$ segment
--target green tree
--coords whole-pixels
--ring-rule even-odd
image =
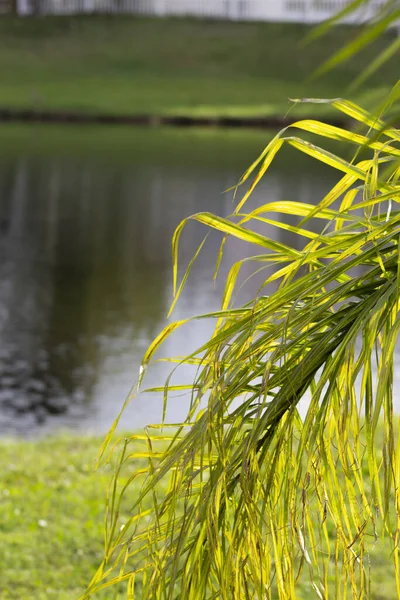
[[[129,598],[248,599],[315,597],[323,599],[400,597],[399,537],[400,533],[400,448],[399,421],[394,412],[394,351],[400,325],[400,212],[397,205],[400,200],[400,130],[387,125],[381,117],[398,100],[399,86],[395,87],[379,117],[341,99],[330,101],[337,110],[352,121],[348,129],[313,120],[302,120],[278,133],[240,180],[247,189],[229,220],[204,212],[190,218],[224,234],[218,264],[228,235],[258,246],[258,254],[235,263],[227,278],[220,312],[203,316],[215,321],[214,333],[208,342],[191,355],[171,363],[197,365],[197,376],[191,386],[174,386],[169,379],[159,393],[167,394],[190,388],[192,401],[186,421],[169,433],[151,435],[151,430],[122,441],[119,463],[109,495],[104,562],[90,585],[86,598],[106,586],[125,583]],[[276,155],[287,146],[337,170],[340,180],[325,196],[311,205],[291,201],[271,202],[255,209],[247,208],[251,193],[267,172]],[[262,288],[252,302],[237,308],[233,302],[241,267],[251,260],[265,275]],[[359,49],[388,25],[388,13],[381,12],[380,17],[328,65],[327,69]],[[128,523],[119,527],[120,499],[130,492],[130,481],[146,476]],[[304,240],[301,251],[275,241],[259,231],[265,225],[286,229]],[[181,283],[177,281],[179,239],[187,220],[178,227],[173,240],[175,305],[197,255],[193,258]],[[156,351],[174,330],[187,324],[180,322],[169,325],[155,340],[144,357],[139,386]],[[381,568],[391,561],[390,591],[382,592]],[[393,46],[368,69],[377,68],[397,46]],[[131,443],[143,439],[143,452],[130,451]],[[321,233],[313,233],[306,225],[318,219]],[[299,401],[308,401],[304,417],[299,414]],[[276,214],[298,218],[295,226]],[[390,1],[390,23],[398,16]],[[120,478],[121,469],[131,469],[130,477]],[[144,501],[151,501],[152,510],[144,509]],[[113,430],[102,447],[105,453]],[[349,159],[343,149],[354,148]],[[357,1],[350,8],[355,9],[364,3]]]

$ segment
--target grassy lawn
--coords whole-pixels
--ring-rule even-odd
[[[100,439],[61,437],[31,442],[1,441],[0,446],[0,459],[2,466],[2,475],[0,485],[0,562],[1,566],[0,595],[1,600],[31,600],[76,600],[90,580],[102,559],[103,543],[103,530],[106,491],[110,480],[111,466],[101,468],[95,473],[92,467],[101,443]],[[114,597],[109,593],[101,598]]]
[[[148,18],[95,16],[91,17],[55,17],[23,19],[4,17],[0,20],[0,106],[116,114],[161,114],[265,116],[286,114],[289,97],[335,97],[346,94],[346,88],[360,71],[388,42],[384,37],[330,75],[313,82],[306,82],[313,70],[356,33],[353,28],[335,28],[324,40],[299,48],[308,29],[300,25],[261,23],[235,23],[174,19],[160,20]],[[363,88],[351,96],[368,107],[380,99],[397,77],[397,62],[394,58]],[[330,111],[325,107],[316,107],[319,113]],[[310,112],[309,106],[303,110]]]
[[[105,509],[105,496],[110,480],[112,465],[104,466],[98,472],[93,471],[94,462],[101,443],[101,438],[77,438],[69,435],[30,442],[5,440],[0,441],[0,458],[2,466],[2,476],[0,484],[0,562],[1,566],[0,595],[1,600],[76,600],[87,584],[101,561],[103,548],[103,528]],[[389,546],[377,543],[371,553],[373,588],[372,598],[391,600],[397,598]],[[120,513],[121,526],[126,520],[140,486],[139,482],[136,487],[131,484],[129,503],[125,500]],[[303,580],[298,587],[299,599],[315,597],[310,584]],[[94,597],[105,600],[126,598],[126,590],[115,597],[115,590],[111,588]],[[122,477],[122,482],[127,475],[127,471]]]

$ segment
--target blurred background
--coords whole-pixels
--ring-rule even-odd
[[[65,429],[102,433],[109,428],[136,380],[144,350],[165,325],[172,296],[171,234],[182,219],[202,210],[228,216],[234,208],[233,192],[227,192],[279,128],[287,124],[288,98],[347,96],[348,87],[360,71],[397,33],[395,27],[355,57],[324,77],[309,80],[315,68],[353,37],[372,9],[372,3],[330,31],[322,41],[303,45],[311,24],[330,17],[344,6],[342,1],[280,0],[44,0],[1,0],[0,39],[0,230],[0,432],[31,435]],[[252,205],[281,199],[317,203],[338,178],[336,172],[289,151],[283,153],[251,199]],[[219,308],[224,276],[234,261],[255,251],[232,240],[227,245],[220,277],[214,285],[212,277],[220,241],[218,235],[210,235],[172,317],[177,320]],[[395,59],[387,62],[366,85],[349,94],[365,107],[373,107],[389,90],[398,66]],[[136,398],[124,416],[123,427],[131,430],[161,419],[162,397],[152,394]],[[200,345],[213,326],[202,321],[191,323],[165,343],[164,356],[183,355]],[[201,226],[189,223],[183,234],[180,250],[181,276],[206,232]],[[300,116],[322,117],[336,122],[338,118],[329,104],[305,105],[288,114],[290,119]],[[168,418],[173,422],[184,417],[188,401],[179,396],[169,403]],[[161,385],[170,369],[161,362],[149,372],[148,386]],[[236,299],[240,304],[257,292],[263,278],[255,275]],[[281,239],[290,245],[300,242],[281,230]],[[193,371],[183,369],[180,381],[190,381]],[[155,126],[173,120],[182,127]],[[252,274],[250,266],[242,275],[243,280]]]
[[[43,14],[68,14],[102,12],[109,13],[136,14],[141,13],[160,16],[177,15],[208,17],[227,19],[239,19],[287,21],[300,19],[307,22],[317,22],[331,18],[351,3],[340,0],[167,0],[1,0],[5,12],[13,11],[20,15]],[[359,22],[367,17],[373,16],[378,8],[383,5],[382,1],[376,0],[361,5],[357,12],[353,12],[344,18],[344,22]]]

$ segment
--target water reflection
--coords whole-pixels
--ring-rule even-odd
[[[60,426],[104,431],[109,427],[136,376],[143,352],[165,323],[172,295],[170,242],[174,229],[181,219],[193,213],[206,210],[227,216],[232,210],[232,196],[220,193],[238,180],[240,169],[192,157],[186,148],[172,165],[170,157],[159,155],[157,160],[117,160],[112,155],[98,160],[95,149],[82,157],[53,151],[40,156],[19,152],[12,158],[0,158],[0,427],[3,432],[35,432]],[[321,198],[336,176],[328,171],[308,172],[304,169],[292,180],[281,168],[274,170],[256,193],[252,203],[289,199],[313,203]],[[178,319],[217,308],[221,289],[211,283],[212,268],[218,251],[220,237],[211,235],[174,315]],[[134,428],[159,419],[161,402],[158,396],[137,399],[126,413],[124,427]],[[167,341],[164,353],[177,355],[198,346],[209,332],[209,326],[201,321]],[[181,240],[181,260],[187,264],[204,235],[205,229],[191,222]],[[229,241],[223,269],[252,250],[243,244]],[[171,403],[170,418],[175,421],[185,414],[185,400],[178,399]],[[280,240],[301,247],[303,241],[282,230]],[[166,365],[154,367],[154,379],[160,381],[168,371]],[[261,283],[256,277],[247,291],[251,294]],[[149,144],[157,144],[156,133],[150,133]],[[241,276],[247,278],[252,268],[250,264]],[[260,141],[259,137],[253,149],[256,155]],[[237,143],[236,158],[242,147]]]

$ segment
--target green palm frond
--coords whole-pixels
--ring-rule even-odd
[[[175,378],[182,364],[198,367],[186,421],[172,426],[155,427],[122,443],[120,466],[132,474],[121,484],[117,471],[109,495],[104,562],[89,587],[86,599],[105,587],[123,583],[130,599],[209,599],[378,598],[379,581],[374,576],[383,558],[392,563],[393,583],[400,598],[399,540],[400,530],[400,447],[399,422],[394,416],[394,350],[400,326],[400,232],[400,133],[351,103],[336,99],[332,104],[364,127],[363,135],[315,121],[301,121],[276,136],[239,182],[249,186],[229,220],[205,212],[190,217],[212,229],[256,246],[256,254],[234,264],[227,278],[220,311],[199,317],[215,320],[214,332],[209,341],[188,357],[173,359]],[[338,171],[338,184],[314,205],[285,200],[247,209],[250,195],[283,146],[291,146]],[[236,308],[234,301],[242,265],[250,260],[266,271],[262,288],[251,303]],[[142,494],[134,499],[130,520],[121,528],[117,527],[121,498],[130,492],[129,482],[143,477]],[[301,251],[277,242],[262,233],[263,226],[287,228],[304,241]],[[142,365],[142,376],[159,347],[179,327],[187,327],[187,321],[170,324],[150,346]],[[323,146],[331,138],[362,150],[363,156],[349,161]],[[176,300],[182,288],[177,279],[180,235],[187,219],[178,228],[173,243]],[[168,382],[160,390],[168,402],[168,394],[188,388]],[[144,451],[130,451],[131,441],[141,438]],[[319,223],[318,234],[306,227],[310,221]],[[285,216],[298,217],[298,224],[285,223]],[[191,262],[182,282],[190,276]]]
[[[329,71],[361,51],[367,46],[373,42],[389,29],[393,29],[394,33],[387,46],[354,81],[353,87],[357,87],[400,51],[400,40],[397,33],[400,29],[400,6],[397,0],[385,0],[379,3],[372,0],[354,0],[347,3],[344,8],[331,18],[313,29],[305,41],[311,42],[326,34],[329,29],[342,21],[357,14],[359,19],[364,20],[364,24],[357,36],[350,41],[317,69],[315,76],[318,76]]]

